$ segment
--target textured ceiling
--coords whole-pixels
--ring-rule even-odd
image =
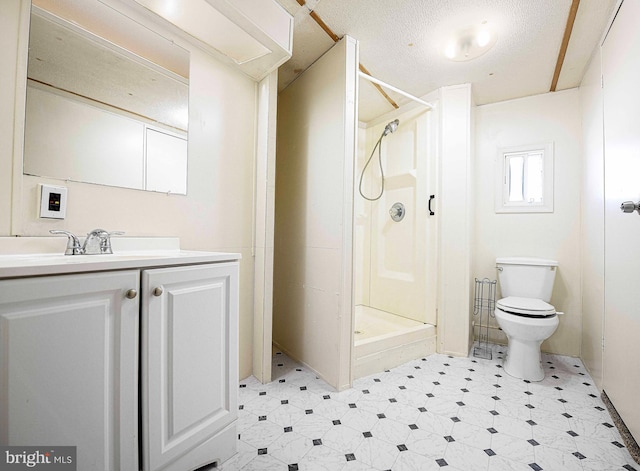
[[[571,0],[309,0],[302,6],[295,0],[277,0],[295,17],[293,57],[279,69],[279,89],[283,89],[333,45],[333,41],[309,14],[313,10],[338,37],[348,35],[358,40],[360,45],[360,62],[375,77],[420,98],[442,86],[471,83],[476,104],[485,104],[549,92],[571,5]],[[557,91],[578,86],[594,49],[599,43],[617,0],[581,0],[558,85]],[[441,52],[452,32],[485,22],[498,37],[495,46],[482,56],[467,62],[456,62],[446,59]],[[392,110],[392,106],[367,82],[361,79],[360,120],[366,122]],[[400,95],[387,92],[401,106],[409,100]]]

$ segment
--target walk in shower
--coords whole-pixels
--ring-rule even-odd
[[[353,376],[356,378],[392,367],[412,359],[435,352],[436,294],[436,243],[435,190],[436,140],[432,112],[423,105],[406,111],[382,116],[359,126],[354,203],[354,276],[355,280],[354,301],[355,307]]]

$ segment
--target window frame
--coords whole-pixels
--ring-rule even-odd
[[[495,213],[548,213],[554,211],[554,147],[553,142],[538,144],[514,146],[498,148],[496,159]],[[509,190],[507,169],[508,167],[508,157],[514,154],[537,154],[542,153],[543,181],[542,203],[514,202],[508,201]]]

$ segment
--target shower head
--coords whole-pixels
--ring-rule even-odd
[[[387,124],[385,127],[383,132],[383,136],[385,136],[396,131],[398,127],[399,123],[399,119],[395,119]]]

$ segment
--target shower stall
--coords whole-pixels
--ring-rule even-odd
[[[400,110],[359,126],[354,207],[354,353],[353,376],[357,378],[395,366],[410,360],[436,351],[436,265],[435,164],[436,142],[431,110],[419,105],[408,111]],[[361,80],[361,87],[368,85]]]

